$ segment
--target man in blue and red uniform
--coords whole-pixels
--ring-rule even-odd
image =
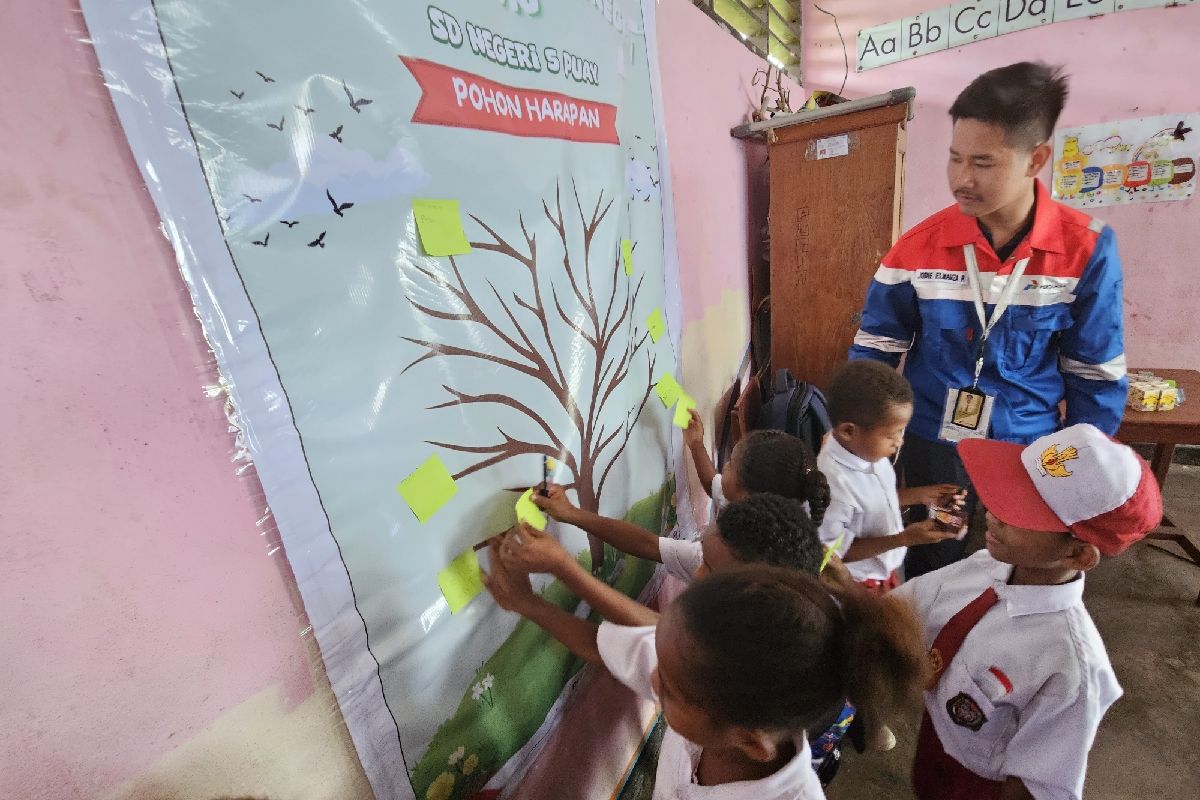
[[[896,366],[905,355],[904,372],[915,392],[914,413],[900,458],[906,485],[970,484],[955,449],[957,427],[947,421],[980,408],[984,397],[989,398],[990,425],[973,434],[1024,445],[1065,425],[1088,422],[1112,436],[1121,422],[1127,387],[1123,339],[1123,278],[1113,229],[1054,200],[1036,177],[1052,156],[1052,132],[1067,96],[1067,77],[1046,64],[1022,62],[983,73],[960,94],[950,109],[953,127],[947,178],[956,202],[908,231],[885,256],[868,290],[863,319],[849,357],[875,359]],[[961,559],[964,542],[952,540],[911,548],[904,564],[909,578]]]

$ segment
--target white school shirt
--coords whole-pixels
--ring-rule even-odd
[[[687,583],[692,582],[694,574],[703,562],[702,544],[699,540],[692,541],[675,539],[666,537],[660,537],[659,542],[660,559],[667,573]]]
[[[723,492],[722,483],[722,475],[718,472],[713,478],[711,482],[711,496],[717,507],[718,511],[729,504]]]
[[[837,555],[843,556],[856,538],[891,535],[901,532],[904,528],[899,506],[894,468],[887,458],[869,462],[851,453],[831,435],[823,445],[817,459],[818,467],[825,476],[830,488],[831,500],[818,531],[822,543],[828,546],[845,533]],[[886,580],[903,562],[907,548],[897,547],[871,558],[849,562],[845,564],[855,581]]]
[[[661,744],[653,800],[824,800],[825,796],[812,765],[808,744],[803,735],[795,738],[796,755],[778,771],[764,779],[723,784],[716,786],[701,786],[694,781],[702,749],[674,732],[668,725]],[[616,679],[643,697],[659,703],[652,689],[650,676],[657,666],[655,643],[655,627],[628,627],[605,622],[599,626],[597,642],[602,661]]]
[[[1000,599],[976,624],[947,668],[934,692],[925,692],[925,705],[945,752],[971,771],[990,780],[1019,777],[1037,800],[1078,800],[1082,797],[1087,757],[1103,714],[1122,694],[1100,636],[1082,601],[1083,576],[1067,584],[1051,586],[1008,585],[1013,566],[995,560],[985,549],[967,559],[908,581],[891,594],[912,600],[924,625],[925,645],[929,647],[948,620],[991,585]]]

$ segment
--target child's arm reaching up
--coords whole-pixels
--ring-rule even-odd
[[[576,561],[552,535],[521,524],[499,538],[499,557],[507,571],[524,573],[543,572],[552,574],[608,621],[626,626],[650,626],[658,624],[658,613],[637,602],[596,578]]]
[[[541,509],[558,521],[573,525],[630,555],[658,562],[662,560],[659,550],[659,537],[634,524],[621,520],[601,516],[574,506],[568,499],[562,486],[548,483],[545,496],[534,493],[531,498]]]
[[[691,455],[699,479],[708,496],[712,497],[712,484],[717,471],[705,446],[703,421],[698,412],[694,408],[690,410],[691,419],[688,426],[683,432],[683,440]]]
[[[534,594],[527,574],[506,568],[500,553],[500,540],[494,540],[490,546],[490,571],[483,575],[485,585],[501,608],[518,613],[546,630],[576,655],[592,663],[602,663],[597,643],[598,625],[575,616]]]

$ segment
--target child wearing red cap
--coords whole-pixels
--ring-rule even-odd
[[[1104,712],[1122,694],[1100,636],[1082,602],[1083,573],[1095,566],[1102,555],[1117,555],[1161,522],[1162,503],[1158,485],[1143,458],[1090,425],[1080,423],[1026,445],[972,439],[959,444],[959,453],[987,514],[987,547],[968,559],[909,581],[895,592],[913,602],[922,620],[934,675],[927,690],[913,773],[914,792],[922,800],[1081,799],[1088,754]]]

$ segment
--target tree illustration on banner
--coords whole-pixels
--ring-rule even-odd
[[[520,393],[473,393],[445,383],[443,387],[451,398],[429,410],[476,404],[504,407],[533,423],[537,436],[511,436],[504,423],[496,425],[497,441],[484,444],[429,440],[435,446],[480,457],[454,475],[455,480],[521,455],[540,455],[557,459],[571,476],[566,488],[576,490],[581,508],[595,512],[612,469],[624,451],[652,390],[656,357],[636,310],[645,272],[635,278],[624,275],[615,230],[601,231],[614,203],[601,190],[592,205],[583,203],[573,179],[568,209],[564,214],[562,184],[557,185],[552,204],[543,198],[541,211],[553,231],[549,244],[530,231],[523,213],[517,215],[522,241],[505,239],[492,225],[472,213],[471,217],[491,239],[470,243],[473,250],[497,254],[526,269],[529,284],[504,297],[483,269],[475,269],[465,278],[457,256],[449,256],[450,276],[443,276],[418,264],[414,267],[453,300],[453,308],[434,308],[409,297],[414,308],[429,318],[482,328],[503,343],[498,354],[478,349],[478,337],[462,336],[471,346],[404,337],[426,351],[404,368],[404,372],[435,356],[489,361],[526,377],[531,389]],[[527,401],[539,387],[553,398],[569,422],[569,436],[561,433]],[[593,569],[599,571],[604,555],[603,542],[589,535]],[[497,300],[504,317],[483,307],[489,296]],[[636,391],[622,390],[627,381]]]

